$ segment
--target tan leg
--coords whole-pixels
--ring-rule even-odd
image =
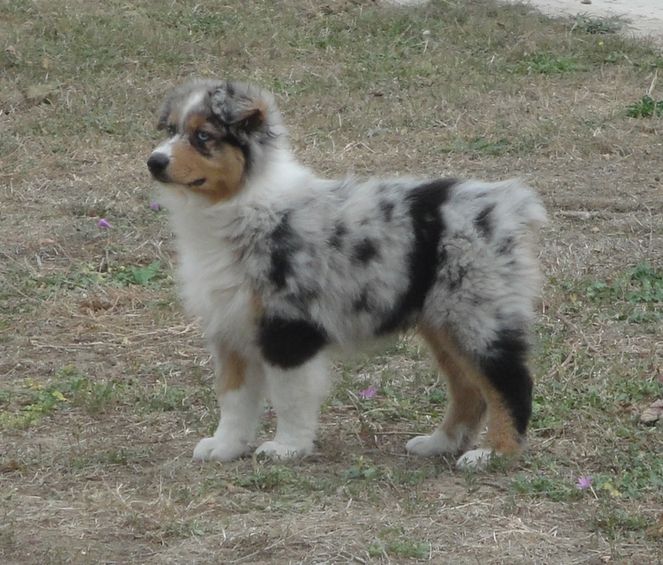
[[[245,383],[247,365],[247,361],[239,354],[233,351],[220,351],[218,354],[219,358],[215,360],[215,390],[219,401],[227,392],[240,389]]]
[[[236,458],[249,451],[249,445],[255,438],[258,421],[262,410],[264,379],[262,367],[259,363],[250,361],[237,352],[223,347],[217,344],[212,344],[213,356],[215,364],[215,388],[220,411],[220,418],[218,426],[213,436],[200,440],[194,451],[193,459],[228,461]]]
[[[487,413],[487,431],[485,447],[466,452],[458,461],[458,467],[475,468],[485,465],[493,454],[516,455],[522,450],[524,428],[529,417],[531,382],[521,355],[508,350],[502,352],[499,347],[490,352],[485,363],[479,363],[463,352],[445,332],[421,328],[421,332],[431,346],[441,367],[447,375],[449,384],[450,405],[444,422],[432,436],[424,436],[408,441],[407,450],[422,455],[454,451],[450,448],[465,449],[473,438],[485,408]],[[463,437],[461,430],[470,430]],[[520,415],[520,425],[514,415]]]

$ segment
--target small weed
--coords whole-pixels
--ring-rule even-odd
[[[643,262],[623,275],[619,276],[610,283],[603,281],[594,281],[586,284],[585,293],[592,302],[611,302],[615,300],[625,300],[630,303],[656,303],[663,302],[663,270],[657,269]]]
[[[45,384],[38,383],[29,379],[24,382],[23,387],[13,392],[5,390],[3,397],[7,405],[13,404],[17,405],[14,410],[8,408],[0,414],[0,427],[8,429],[26,429],[57,410],[70,406],[82,407],[89,415],[97,415],[102,413],[107,409],[108,405],[116,401],[118,396],[118,384],[111,382],[93,381],[72,366],[67,366],[58,371],[53,381]]]
[[[268,466],[257,466],[252,473],[238,478],[234,481],[236,485],[250,490],[265,491],[273,491],[282,486],[291,484],[296,481],[296,476],[294,472],[291,468],[279,466]]]
[[[644,531],[651,525],[649,520],[645,516],[638,514],[633,514],[606,504],[601,509],[594,518],[594,529],[603,533],[610,539],[614,539],[625,532],[640,531]]]
[[[24,429],[29,427],[58,408],[63,403],[67,401],[65,396],[55,383],[44,386],[29,380],[24,388],[17,396],[21,405],[19,412],[3,411],[0,415],[0,427],[8,429]]]
[[[663,117],[663,100],[654,100],[650,95],[645,95],[638,101],[628,106],[626,112],[629,117],[637,118],[658,117]]]
[[[145,286],[151,285],[166,278],[166,274],[161,269],[161,262],[157,260],[146,266],[122,265],[110,269],[106,272],[101,272],[89,264],[80,269],[67,273],[56,273],[38,277],[34,279],[37,288],[46,289],[62,289],[67,290],[88,289],[99,285],[108,284],[123,286],[128,286],[132,285]]]
[[[515,477],[511,483],[511,487],[517,494],[540,497],[544,497],[557,502],[575,500],[581,497],[581,492],[577,490],[571,482],[553,478],[545,475],[531,476],[526,476],[521,474]]]
[[[434,405],[441,404],[445,404],[447,396],[444,390],[436,388],[432,388],[428,393],[428,399],[429,403]]]
[[[398,528],[390,528],[380,532],[379,538],[371,543],[367,549],[370,557],[380,557],[410,559],[425,559],[429,558],[431,550],[431,546],[429,542],[410,539],[402,529]]]
[[[83,408],[89,415],[99,415],[106,411],[109,405],[117,401],[121,388],[119,384],[111,381],[96,381],[89,378],[80,372],[75,367],[69,366],[58,371],[56,377],[60,383],[61,388],[71,404]]]
[[[104,278],[103,274],[93,269],[84,266],[81,270],[75,272],[65,273],[54,273],[42,277],[38,277],[34,280],[38,288],[49,288],[69,290],[86,289],[96,286],[103,282]]]
[[[332,488],[332,482],[328,477],[318,478],[309,474],[299,473],[293,467],[277,465],[268,462],[255,465],[250,473],[244,473],[231,481],[238,486],[253,491],[286,493],[292,490],[298,498],[302,492],[329,492]]]
[[[148,393],[145,397],[140,399],[140,403],[147,411],[156,412],[165,412],[188,409],[189,405],[189,395],[187,390],[179,387],[170,386],[165,382],[158,384],[158,388],[153,391]]]
[[[575,20],[573,27],[574,32],[576,30],[591,34],[598,34],[602,35],[618,33],[623,26],[623,22],[618,18],[597,18],[586,15],[578,15]]]
[[[515,70],[520,73],[527,74],[557,74],[568,73],[583,70],[583,67],[574,59],[570,57],[558,56],[551,53],[537,53],[521,61],[516,65]]]
[[[368,460],[361,456],[358,457],[353,465],[345,471],[344,478],[348,481],[362,480],[367,481],[377,480],[383,477],[383,472],[379,467],[375,466]]]
[[[123,285],[133,285],[146,286],[158,280],[164,276],[161,270],[161,262],[157,260],[146,266],[130,266],[126,267],[122,266],[112,272],[112,279]]]
[[[511,145],[507,139],[490,140],[482,137],[478,137],[467,142],[466,147],[467,152],[478,153],[495,156],[503,155],[509,152]]]
[[[143,448],[131,448],[122,447],[118,448],[112,448],[106,451],[93,452],[72,458],[70,462],[70,466],[75,469],[80,470],[101,465],[105,467],[109,465],[126,466],[132,463],[136,463],[143,462],[150,459],[151,451]]]

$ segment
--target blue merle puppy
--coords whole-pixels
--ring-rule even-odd
[[[247,453],[254,439],[266,395],[271,400],[278,418],[275,438],[260,445],[255,453],[279,458],[300,457],[312,452],[320,406],[329,388],[327,352],[330,348],[351,348],[375,338],[414,327],[429,345],[448,382],[449,404],[444,422],[430,435],[414,437],[405,445],[408,453],[424,456],[446,453],[460,454],[458,467],[479,468],[495,454],[516,455],[522,448],[531,411],[532,382],[526,363],[527,339],[540,282],[532,235],[535,227],[545,221],[545,212],[537,195],[517,181],[493,183],[449,179],[425,180],[409,178],[324,180],[297,162],[287,143],[287,134],[272,95],[254,86],[236,82],[193,80],[173,90],[165,99],[158,124],[168,135],[146,162],[153,177],[162,184],[162,200],[170,210],[178,248],[183,298],[190,312],[201,319],[216,369],[216,391],[222,416],[214,436],[200,440],[194,451],[194,459],[228,461]],[[474,449],[474,439],[485,418],[487,429],[484,446]]]

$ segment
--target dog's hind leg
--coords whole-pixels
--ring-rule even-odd
[[[527,345],[524,335],[518,330],[504,330],[491,344],[485,353],[476,359],[465,356],[468,370],[472,372],[481,389],[487,405],[487,430],[485,447],[468,451],[457,460],[457,467],[469,469],[484,467],[493,455],[516,456],[524,449],[526,430],[531,416],[533,383],[525,361]]]
[[[264,375],[261,363],[256,360],[250,362],[236,351],[230,351],[216,344],[211,344],[215,369],[215,388],[220,411],[220,421],[213,436],[200,440],[194,451],[193,458],[197,460],[207,460],[230,461],[246,453],[249,449],[249,445],[255,438],[258,422],[263,409],[264,395]]]
[[[466,374],[457,360],[458,356],[452,343],[444,333],[421,328],[421,332],[428,343],[432,351],[441,371],[446,376],[449,403],[444,421],[431,435],[418,436],[408,441],[405,449],[410,453],[421,456],[429,456],[447,453],[458,453],[470,447],[475,437],[485,412],[486,405],[480,389],[471,376]]]
[[[263,443],[256,451],[256,455],[262,454],[278,459],[302,457],[310,454],[313,449],[313,444],[317,431],[320,407],[329,390],[329,382],[327,360],[323,354],[319,354],[308,361],[294,368],[280,368],[269,364],[265,365],[268,392],[277,417],[277,427],[274,440]]]
[[[515,456],[523,449],[527,425],[531,414],[532,381],[525,363],[526,342],[519,332],[503,332],[481,356],[467,354],[443,331],[422,330],[439,360],[438,347],[445,355],[447,374],[457,375],[449,379],[450,405],[444,424],[431,436],[422,436],[428,440],[415,438],[407,444],[408,451],[422,455],[442,452],[442,446],[455,447],[459,450],[467,448],[480,421],[484,405],[487,417],[487,430],[485,446],[467,451],[457,461],[458,468],[480,468],[485,466],[493,455]],[[473,423],[472,434],[463,435],[458,433],[468,422]],[[456,435],[450,434],[449,430],[456,430]],[[449,366],[455,366],[455,370],[449,371]],[[458,414],[464,415],[465,419],[459,418]],[[452,442],[460,436],[461,441]]]

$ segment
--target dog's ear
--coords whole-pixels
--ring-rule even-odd
[[[235,121],[231,123],[232,126],[248,132],[254,131],[260,128],[266,122],[266,108],[262,107],[258,100],[252,107],[246,109],[236,117]]]
[[[159,116],[156,127],[157,130],[162,130],[166,129],[167,125],[167,119],[169,114],[167,113],[162,112]]]
[[[240,132],[250,134],[262,128],[267,122],[268,105],[260,98],[259,93],[244,85],[231,83],[227,83],[213,91],[210,96],[212,111],[217,118],[226,126]]]
[[[170,117],[172,106],[170,95],[164,102],[161,107],[159,113],[157,124],[157,130],[163,130],[167,128],[168,124],[168,118]]]

